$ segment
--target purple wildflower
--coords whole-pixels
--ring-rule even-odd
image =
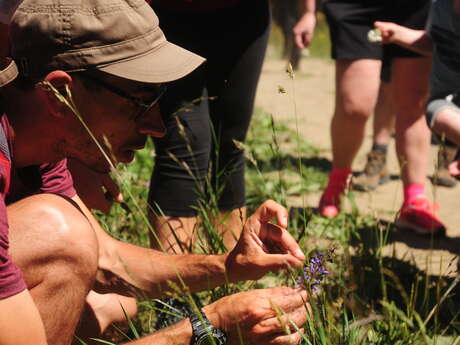
[[[325,256],[324,254],[318,251],[315,255],[311,257],[309,263],[305,265],[302,275],[298,277],[297,282],[301,286],[307,289],[309,288],[315,293],[319,292],[319,287],[324,277],[331,273],[326,269],[325,264],[326,261],[331,261],[330,255]]]

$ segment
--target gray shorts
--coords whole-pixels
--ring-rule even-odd
[[[429,127],[432,128],[437,116],[442,110],[450,108],[458,112],[460,117],[460,109],[457,104],[458,104],[460,100],[458,94],[451,94],[444,98],[440,99],[434,99],[429,101],[427,105],[426,113],[426,117],[427,121]]]

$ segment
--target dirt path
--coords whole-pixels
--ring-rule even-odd
[[[297,113],[299,132],[312,144],[324,150],[323,157],[331,158],[330,147],[329,126],[332,115],[334,103],[334,64],[328,60],[308,58],[303,60],[300,71],[296,73],[294,83],[285,72],[285,63],[269,57],[265,64],[259,86],[256,104],[272,114],[276,120],[283,121],[295,129],[296,123],[295,111]],[[447,238],[433,240],[420,238],[411,234],[395,233],[392,237],[391,244],[386,246],[386,252],[391,253],[395,248],[397,257],[413,261],[421,269],[429,268],[429,272],[435,274],[446,274],[448,264],[460,250],[460,185],[453,189],[438,187],[434,188],[427,179],[428,194],[440,204],[439,214],[447,227]],[[362,213],[369,213],[390,221],[394,218],[402,202],[402,189],[400,180],[395,180],[381,187],[377,191],[369,193],[357,193],[357,202]],[[366,160],[366,155],[371,145],[371,129],[369,125],[365,141],[354,164],[354,170],[361,170]],[[392,174],[399,175],[399,171],[393,143],[389,152],[389,169]],[[319,199],[320,193],[307,196],[307,206],[316,207]],[[434,167],[436,148],[432,147],[430,168],[428,174],[432,174]],[[277,92],[280,85],[286,90],[285,94]]]

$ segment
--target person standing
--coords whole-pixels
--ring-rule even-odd
[[[237,0],[200,0],[191,2],[183,0],[151,0],[151,6],[158,15],[163,30],[170,41],[206,58],[206,63],[184,79],[168,85],[168,95],[160,104],[167,130],[166,137],[154,140],[156,153],[154,170],[152,174],[149,197],[150,209],[150,219],[160,243],[152,238],[151,245],[155,248],[165,247],[168,252],[181,252],[191,249],[195,236],[199,205],[205,205],[209,210],[210,194],[215,193],[215,200],[220,213],[214,220],[218,225],[218,232],[227,248],[233,247],[242,225],[245,215],[245,183],[244,179],[245,161],[244,154],[234,141],[244,142],[252,116],[255,94],[266,50],[270,28],[270,12],[268,0],[241,1]]]
[[[441,234],[445,227],[435,213],[433,205],[425,194],[425,185],[430,139],[429,130],[424,119],[424,107],[428,93],[428,80],[430,69],[430,59],[395,45],[379,45],[368,41],[367,36],[376,21],[388,20],[417,30],[425,27],[431,2],[427,0],[412,0],[394,1],[380,0],[370,3],[366,1],[326,0],[323,4],[326,17],[330,28],[332,44],[332,56],[336,62],[336,104],[331,129],[333,168],[329,176],[328,184],[320,200],[319,210],[322,215],[328,217],[336,217],[340,210],[340,202],[351,174],[352,163],[363,140],[366,121],[375,107],[380,81],[381,62],[384,57],[392,59],[392,90],[396,114],[396,149],[400,164],[404,191],[404,199],[396,224],[399,227],[407,228],[421,234]],[[305,0],[306,12],[294,29],[294,34],[300,47],[307,45],[313,35],[315,0]]]

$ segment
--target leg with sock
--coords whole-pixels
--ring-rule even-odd
[[[351,170],[352,163],[363,141],[366,122],[373,110],[376,102],[379,84],[380,60],[362,59],[358,60],[336,60],[336,106],[331,126],[332,151],[333,155],[333,169],[329,177],[328,185],[321,198],[319,209],[320,214],[327,217],[334,217],[339,213],[340,197],[344,193]]]
[[[435,235],[443,233],[444,226],[435,213],[436,206],[432,204],[426,196],[424,186],[427,171],[430,135],[429,130],[424,119],[424,107],[427,94],[427,83],[430,67],[430,59],[422,58],[398,58],[393,61],[393,70],[394,96],[397,114],[396,121],[396,146],[401,168],[401,177],[404,187],[404,202],[401,208],[400,215],[395,224],[399,227],[407,228],[420,234],[431,234]]]

